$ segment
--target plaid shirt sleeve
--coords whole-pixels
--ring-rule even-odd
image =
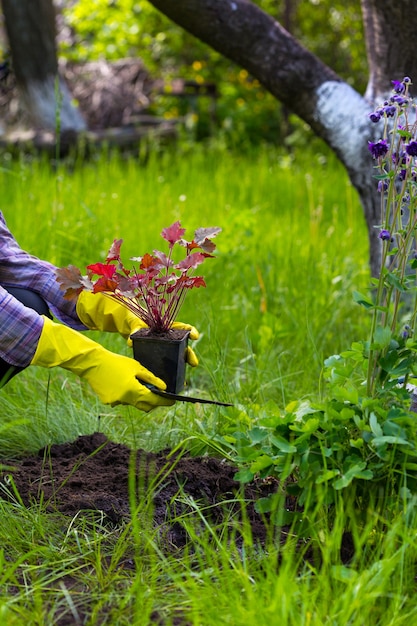
[[[55,278],[55,266],[39,259],[23,251],[18,244],[8,229],[2,213],[0,211],[0,357],[13,365],[24,367],[30,364],[35,352],[43,326],[43,320],[39,314],[23,305],[7,292],[7,287],[21,287],[29,289],[37,293],[46,301],[52,312],[60,321],[77,330],[86,330],[85,326],[80,322],[75,310],[75,304],[64,299],[63,294]]]

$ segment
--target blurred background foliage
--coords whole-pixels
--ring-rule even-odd
[[[174,79],[182,78],[200,85],[215,84],[218,95],[215,104],[215,117],[213,117],[213,99],[206,97],[182,99],[171,96],[168,87],[164,93],[155,95],[149,112],[165,118],[183,118],[194,139],[200,139],[211,135],[215,123],[217,133],[222,133],[227,140],[238,146],[243,141],[250,144],[264,142],[292,144],[310,140],[308,129],[295,116],[291,115],[244,70],[232,63],[169,20],[145,0],[55,0],[59,16],[59,55],[70,61],[86,62],[100,59],[113,60],[129,57],[139,57],[153,77],[162,80],[169,86]],[[320,58],[360,92],[365,90],[367,79],[367,64],[360,4],[360,0],[254,0],[261,8],[272,15],[306,47]]]

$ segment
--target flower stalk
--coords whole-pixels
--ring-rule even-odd
[[[376,178],[381,198],[381,219],[378,227],[382,248],[381,268],[376,287],[368,345],[367,392],[370,397],[376,395],[381,387],[401,373],[406,377],[417,373],[416,363],[417,345],[415,340],[417,300],[417,287],[416,282],[417,260],[416,234],[417,230],[417,135],[416,106],[409,93],[412,81],[407,76],[401,81],[393,81],[393,95],[369,116],[374,123],[383,123],[382,139],[367,144],[376,164]]]

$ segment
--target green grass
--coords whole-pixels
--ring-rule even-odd
[[[385,626],[413,623],[417,615],[414,598],[414,566],[416,555],[416,538],[399,523],[394,525],[367,550],[367,555],[359,558],[349,568],[339,561],[332,550],[341,538],[339,528],[317,538],[322,564],[306,561],[304,552],[290,542],[281,550],[273,542],[263,554],[251,544],[248,535],[244,549],[238,549],[229,537],[222,536],[222,529],[193,532],[192,522],[185,522],[193,540],[192,553],[163,554],[153,533],[138,523],[114,530],[97,516],[62,519],[51,514],[47,515],[37,505],[28,510],[17,503],[1,503],[1,537],[3,548],[1,575],[0,614],[6,624],[55,624],[65,617],[72,624],[84,623],[78,619],[86,612],[90,615],[89,623],[130,625],[156,623],[156,613],[164,624],[174,624],[179,617],[194,625],[232,624],[237,625],[278,623],[290,626],[327,624],[357,626],[369,623]],[[361,538],[364,543],[373,541],[368,528]]]
[[[204,268],[208,288],[190,293],[180,318],[197,326],[202,336],[195,346],[201,365],[189,374],[189,386],[197,393],[235,403],[232,409],[185,403],[143,414],[129,407],[104,407],[86,385],[65,371],[31,368],[11,381],[1,392],[0,450],[2,458],[35,451],[46,444],[67,441],[99,429],[116,441],[151,450],[172,447],[186,439],[193,452],[205,452],[212,437],[240,424],[254,424],[260,411],[278,411],[294,399],[315,397],[319,394],[322,359],[349,346],[352,340],[365,337],[367,317],[352,300],[352,289],[363,289],[368,282],[366,229],[358,199],[341,166],[326,154],[299,154],[295,159],[268,149],[245,155],[197,148],[191,152],[152,155],[145,166],[133,160],[105,156],[80,166],[55,170],[38,160],[3,161],[0,176],[3,211],[10,227],[23,248],[58,265],[75,264],[82,267],[103,257],[114,237],[122,237],[128,257],[160,246],[160,230],[179,218],[188,232],[199,226],[221,226],[223,231],[217,239],[218,257]],[[358,625],[399,626],[416,619],[414,572],[416,549],[414,521],[403,515],[388,523],[386,533],[374,532],[382,522],[371,517],[355,534],[358,556],[349,568],[342,563],[337,549],[351,516],[340,506],[331,519],[319,519],[312,531],[318,561],[308,561],[293,538],[283,548],[273,537],[265,552],[252,545],[248,528],[241,549],[223,528],[212,529],[195,502],[195,517],[206,529],[197,531],[192,517],[179,520],[193,537],[193,552],[162,554],[154,531],[138,523],[138,518],[115,529],[97,515],[68,518],[46,512],[44,505],[22,506],[17,493],[13,502],[0,501],[0,619],[6,624],[54,624],[65,615],[76,625],[86,609],[90,617],[88,624],[149,624],[158,617],[166,625],[181,617],[194,625],[212,626],[221,624]],[[92,337],[114,351],[131,354],[121,337],[91,333]]]

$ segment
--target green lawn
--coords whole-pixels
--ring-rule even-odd
[[[153,155],[144,166],[133,160],[106,156],[80,166],[54,169],[36,160],[3,161],[1,170],[2,208],[10,227],[23,248],[58,265],[76,264],[81,267],[103,258],[113,239],[123,237],[126,255],[137,256],[160,245],[160,231],[179,218],[188,233],[201,226],[220,226],[223,230],[216,240],[219,255],[203,269],[208,288],[190,293],[180,318],[200,329],[201,337],[194,347],[201,361],[198,369],[189,372],[189,387],[196,393],[234,403],[233,409],[183,403],[144,414],[128,407],[105,407],[81,381],[58,369],[47,371],[32,367],[1,390],[0,449],[3,457],[36,451],[46,444],[68,441],[100,429],[112,440],[148,450],[171,448],[185,440],[193,453],[212,451],[213,437],[256,424],[260,414],[277,413],[293,400],[312,399],[320,394],[322,361],[367,335],[367,316],[352,300],[352,290],[367,288],[367,235],[359,202],[341,166],[329,154],[307,153],[292,157],[267,148],[247,155],[197,148],[190,152]],[[72,518],[46,512],[42,505],[25,508],[16,494],[14,501],[0,501],[1,521],[0,615],[3,624],[52,625],[62,610],[69,614],[68,624],[79,624],[85,610],[90,617],[86,624],[187,624],[206,626],[259,624],[357,626],[398,626],[415,621],[417,613],[414,600],[416,551],[414,507],[409,515],[387,520],[384,534],[375,531],[382,520],[355,525],[354,511],[340,502],[331,516],[318,519],[309,531],[316,549],[316,561],[307,560],[294,535],[283,548],[274,539],[264,551],[251,544],[249,533],[242,549],[224,529],[189,530],[193,539],[193,551],[169,555],[161,553],[153,531],[140,526],[137,518],[121,527],[112,527],[96,516]],[[338,549],[346,528],[352,529],[357,553],[351,565],[342,563]],[[91,333],[92,337],[114,351],[131,354],[121,337]],[[135,563],[134,570],[117,566],[127,558]],[[204,522],[204,510],[195,512]]]

